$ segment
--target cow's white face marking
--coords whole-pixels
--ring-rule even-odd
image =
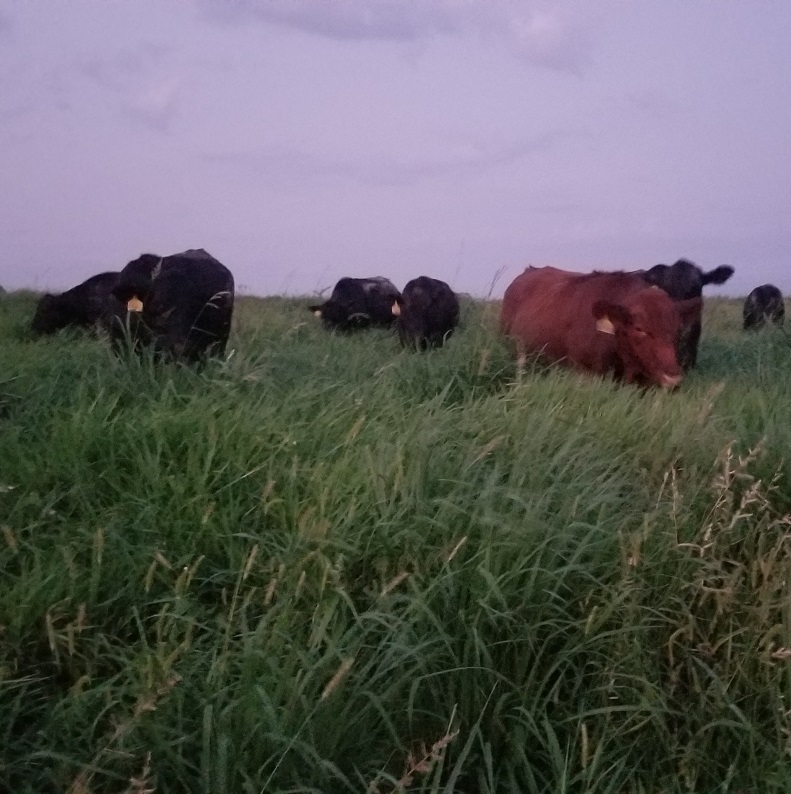
[[[596,325],[596,330],[607,334],[614,335],[615,333],[615,328],[611,320],[606,316],[605,316],[597,320]]]
[[[322,311],[319,309],[317,309],[313,311],[314,316],[315,316],[320,318],[322,315]]]
[[[397,317],[401,315],[401,308],[397,301],[392,304],[391,310],[392,314]]]
[[[127,310],[130,312],[141,312],[143,309],[143,303],[136,297],[134,297],[128,301],[127,306]]]

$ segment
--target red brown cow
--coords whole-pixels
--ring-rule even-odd
[[[539,268],[529,267],[509,285],[504,296],[500,319],[501,331],[515,340],[520,359],[530,353],[539,353],[551,360],[582,370],[598,374],[610,373],[628,383],[653,384],[672,389],[681,382],[684,373],[677,360],[675,343],[681,324],[700,318],[702,302],[700,297],[674,302],[663,290],[647,286],[641,275],[623,272],[580,274],[549,267]]]

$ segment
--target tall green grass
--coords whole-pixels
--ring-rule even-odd
[[[538,364],[518,379],[508,351],[495,332],[496,304],[467,303],[462,328],[443,351],[406,354],[386,331],[347,336],[326,333],[297,299],[239,299],[228,359],[201,370],[112,357],[103,341],[75,334],[34,341],[26,333],[35,295],[0,298],[0,788],[12,792],[541,792],[615,793],[791,791],[791,639],[790,441],[791,345],[782,331],[743,334],[737,301],[708,300],[699,365],[675,394],[638,390]]]

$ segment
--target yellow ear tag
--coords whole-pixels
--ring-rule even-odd
[[[141,312],[143,309],[143,304],[138,298],[134,297],[128,301],[127,306],[127,310],[131,312]]]
[[[322,314],[321,310],[319,309],[317,309],[313,311],[314,316],[315,316],[320,318]]]
[[[400,306],[397,301],[392,304],[391,310],[392,314],[397,317],[401,315],[401,310]]]
[[[615,329],[613,324],[610,319],[606,316],[605,316],[597,320],[596,325],[596,330],[607,334],[614,335],[615,333]]]

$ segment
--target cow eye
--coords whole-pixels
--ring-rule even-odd
[[[648,335],[648,332],[641,327],[639,326],[635,326],[634,329],[634,333],[639,336],[643,337]]]

